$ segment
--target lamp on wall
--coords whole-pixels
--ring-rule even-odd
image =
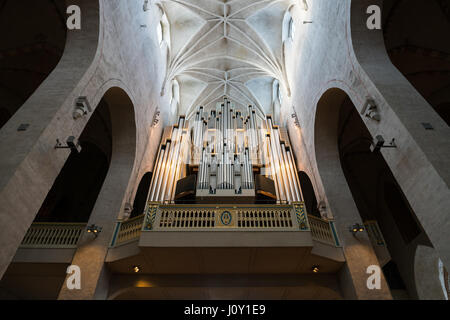
[[[132,266],[132,268],[133,272],[137,273],[140,272],[141,268],[138,266]]]
[[[102,231],[102,227],[100,227],[94,224],[91,225],[87,227],[87,232],[90,233],[94,234],[95,238],[97,238],[98,234]]]
[[[381,117],[377,106],[374,100],[370,99],[367,99],[361,111],[361,114],[371,119],[379,122],[381,119]]]
[[[381,148],[396,148],[395,139],[393,138],[389,144],[390,145],[385,145],[385,140],[382,135],[377,135],[372,143],[370,147],[371,152],[374,153],[381,150]]]
[[[67,148],[78,153],[80,153],[82,148],[81,147],[78,140],[73,136],[69,136],[66,140],[66,145],[63,145],[58,138],[56,141],[57,142],[54,148],[57,149],[67,149]]]
[[[87,115],[87,113],[92,111],[92,109],[86,97],[83,96],[76,99],[75,103],[75,107],[73,112],[72,115],[73,119],[76,120],[86,115]]]
[[[364,225],[357,223],[355,224],[349,228],[349,231],[354,235],[355,235],[359,232],[363,232],[365,229]]]

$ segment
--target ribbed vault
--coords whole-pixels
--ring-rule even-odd
[[[245,107],[250,104],[254,105],[262,115],[270,112],[272,100],[272,81],[278,79],[285,93],[290,95],[284,63],[282,38],[283,16],[294,0],[161,0],[161,6],[167,16],[170,26],[170,46],[166,79],[164,86],[168,88],[173,80],[177,80],[180,86],[180,97],[178,113],[190,116],[197,106],[202,105],[207,109],[226,96],[235,103],[237,107]]]

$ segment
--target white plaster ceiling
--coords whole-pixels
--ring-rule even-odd
[[[245,108],[250,104],[255,106],[261,115],[271,113],[272,93],[271,85],[274,79],[278,79],[283,86],[285,92],[289,92],[283,56],[282,33],[283,18],[288,7],[296,1],[292,0],[162,0],[161,4],[170,24],[170,48],[165,86],[170,86],[173,79],[177,80],[180,86],[179,114],[191,115],[198,106],[202,105],[207,109],[215,106],[216,102],[227,97],[240,108]]]

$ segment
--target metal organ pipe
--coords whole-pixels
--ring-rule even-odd
[[[195,159],[195,163],[198,167],[197,188],[204,190],[212,188],[238,191],[239,187],[246,190],[255,188],[252,162],[264,165],[265,170],[262,174],[273,179],[277,198],[281,201],[302,201],[302,196],[299,181],[291,148],[288,143],[280,140],[281,133],[271,117],[261,120],[252,106],[248,106],[248,113],[235,110],[235,105],[226,99],[223,103],[216,104],[216,109],[206,113],[201,106],[189,122],[183,117],[178,118],[178,125],[174,126],[170,137],[165,144],[161,144],[156,159],[153,179],[150,185],[148,201],[159,201],[174,200],[177,182],[185,173],[184,163],[187,158]],[[258,127],[262,128],[266,133],[258,132]],[[195,144],[192,149],[190,143]],[[238,178],[240,172],[240,185]]]
[[[173,182],[173,171],[174,163],[173,158],[174,160],[175,149],[178,149],[178,147],[180,143],[180,138],[184,124],[184,118],[180,117],[178,127],[176,130],[175,138],[171,149],[170,152],[168,163],[166,170],[167,173],[164,178],[165,180],[162,186],[162,190],[159,197],[160,201],[164,201],[166,197],[166,193],[168,185],[172,180]]]
[[[286,158],[285,145],[286,144],[282,143],[281,146],[282,166],[283,178],[285,182],[285,187],[287,191],[288,189],[288,201],[293,201],[294,199],[294,193],[292,183],[292,178],[290,173],[288,169],[288,163]]]
[[[275,173],[274,178],[274,180],[277,179],[277,183],[280,194],[280,200],[285,201],[286,201],[286,198],[285,193],[283,187],[283,183],[281,174],[279,174],[280,166],[279,160],[276,147],[275,145],[276,143],[274,139],[274,132],[271,119],[268,119],[269,124],[268,127],[270,131],[270,147],[273,163]]]
[[[283,167],[284,162],[282,156],[281,148],[280,143],[280,139],[279,130],[277,129],[273,129],[274,134],[274,138],[276,142],[275,145],[276,152],[278,157],[278,159],[280,162],[280,170],[281,174],[280,178],[283,182],[283,186],[286,194],[287,200],[288,201],[290,201],[289,190],[288,186],[284,172]]]
[[[271,173],[272,178],[274,182],[276,193],[277,199],[281,199],[281,196],[279,188],[278,183],[276,172],[274,165],[273,153],[271,149],[271,146],[270,137],[268,133],[266,136],[266,144],[268,151],[267,149],[268,154],[269,166]]]
[[[159,201],[159,193],[161,188],[161,184],[163,183],[165,172],[166,171],[168,155],[170,151],[171,147],[171,141],[167,141],[166,147],[160,170],[161,172],[158,178],[152,199],[155,201]]]
[[[178,138],[177,140],[171,165],[171,169],[170,174],[168,177],[168,181],[166,194],[164,196],[164,200],[171,200],[172,190],[176,180],[177,180],[177,176],[181,161],[178,159],[181,159],[181,150],[185,139],[184,134],[184,118],[183,121],[180,121],[181,126],[179,129]]]
[[[176,134],[179,130],[179,128],[174,128],[172,135],[171,146],[169,150],[168,149],[168,154],[164,165],[164,169],[160,186],[159,192],[157,195],[157,200],[159,201],[163,201],[165,192],[166,189],[168,176],[170,175],[170,169],[172,161],[173,155],[173,151],[176,144],[176,140],[177,134]]]
[[[284,143],[280,148],[280,152],[279,156],[280,162],[280,172],[282,176],[283,182],[283,186],[286,193],[286,197],[288,202],[292,201],[292,199],[288,181],[288,177],[285,170],[285,160],[283,157],[282,150],[284,146]],[[277,140],[278,142],[280,141],[278,140]]]
[[[176,182],[181,178],[182,168],[182,167],[185,162],[187,154],[187,148],[189,147],[188,142],[188,135],[185,133],[183,136],[181,147],[178,158],[179,159],[176,163],[177,166],[176,171],[172,185],[170,194],[169,199],[170,200],[174,199],[176,190]]]
[[[150,188],[149,199],[150,201],[154,201],[154,195],[156,187],[156,182],[157,182],[161,171],[161,167],[165,151],[166,147],[166,146],[161,145],[160,147],[160,151],[158,157],[157,164],[155,170],[155,174],[152,180]]]
[[[289,149],[287,149],[286,152],[287,157],[289,166],[293,179],[293,183],[295,191],[295,195],[296,195],[295,201],[301,201],[301,198],[299,188],[299,182],[297,173],[295,172],[292,160],[293,160],[292,157],[291,153]]]

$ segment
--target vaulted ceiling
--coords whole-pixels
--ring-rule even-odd
[[[185,114],[189,117],[196,108],[201,105],[208,109],[225,96],[241,108],[250,104],[255,106],[261,115],[270,113],[272,100],[272,82],[278,78],[285,92],[289,92],[283,55],[282,32],[284,15],[294,0],[162,0],[161,5],[167,16],[170,27],[170,45],[166,81],[166,86],[170,86],[173,79],[178,81],[180,89],[179,114]]]

